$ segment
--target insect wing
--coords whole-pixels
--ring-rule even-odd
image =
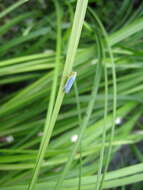
[[[72,87],[76,77],[76,71],[67,81],[64,88],[65,89],[65,93],[69,93],[71,88]]]
[[[68,93],[69,93],[74,81],[74,78],[72,77],[69,79],[68,80],[66,83],[65,88],[65,92]]]

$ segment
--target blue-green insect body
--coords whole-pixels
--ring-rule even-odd
[[[70,91],[71,87],[72,87],[77,75],[77,72],[72,72],[66,83],[64,87],[65,92],[67,95]]]

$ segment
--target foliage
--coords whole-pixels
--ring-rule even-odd
[[[8,1],[0,2],[1,11],[0,16],[1,25],[0,32],[0,80],[1,96],[0,123],[0,190],[30,190],[37,189],[48,190],[72,189],[90,190],[113,189],[142,189],[143,169],[142,141],[143,137],[142,119],[143,79],[142,75],[143,69],[142,33],[143,27],[143,3],[129,0],[115,1],[80,0],[60,1],[55,0],[51,1],[42,0],[36,1],[20,0],[22,1]],[[65,94],[63,88],[68,77],[72,71],[77,71],[76,81],[69,94]],[[73,140],[76,135],[77,141]]]

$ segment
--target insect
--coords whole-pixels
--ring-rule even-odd
[[[71,87],[72,87],[77,75],[77,72],[72,72],[69,77],[64,87],[64,90],[67,95],[70,91]]]

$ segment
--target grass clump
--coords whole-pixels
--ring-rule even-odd
[[[28,190],[40,189],[44,190],[85,189],[91,190],[114,189],[142,189],[143,170],[142,161],[142,92],[143,88],[142,81],[142,32],[143,26],[142,3],[125,0],[116,3],[112,1],[108,2],[87,0],[69,1],[60,2],[56,0],[48,2],[44,0],[34,2],[25,0],[16,2],[5,1],[0,4],[1,10],[0,17],[2,24],[0,31],[1,46],[0,53],[0,86],[1,90],[0,129],[0,152],[1,156],[0,163],[0,190]],[[69,94],[65,95],[64,88],[65,82],[73,70],[78,73],[74,85]]]

